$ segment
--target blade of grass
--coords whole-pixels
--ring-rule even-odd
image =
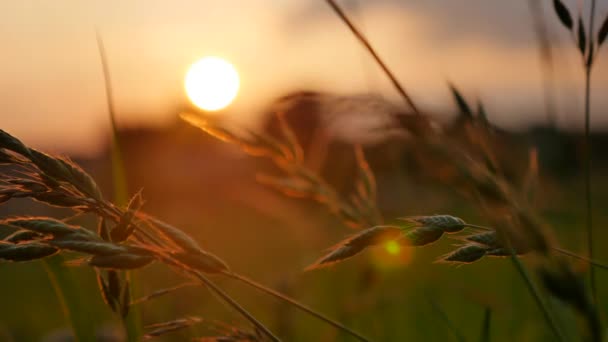
[[[76,342],[96,341],[94,321],[90,320],[89,315],[83,314],[90,311],[86,308],[78,286],[71,269],[64,266],[65,258],[61,255],[57,255],[43,260],[44,267],[51,282],[66,318],[70,323],[74,336]]]
[[[595,267],[596,267],[608,270],[608,265],[604,264],[600,262],[580,255],[565,249],[557,247],[551,247],[551,249],[557,252],[568,256],[577,259],[584,261]],[[467,224],[466,226],[470,228],[480,229],[486,231],[494,231],[495,229],[479,225]]]
[[[128,199],[128,194],[125,168],[121,150],[121,145],[119,139],[115,113],[111,80],[106,54],[102,39],[98,31],[96,31],[96,37],[102,66],[107,103],[111,126],[112,137],[111,152],[112,175],[114,195],[114,201],[118,206],[123,207],[127,205]],[[128,341],[135,342],[141,340],[142,335],[141,314],[139,307],[129,309],[129,313],[123,321],[127,334]],[[137,283],[132,277],[131,271],[125,273],[125,278],[130,287],[130,292],[133,296],[138,294]]]
[[[593,57],[587,59],[583,56],[585,63],[585,106],[584,110],[585,116],[585,166],[585,185],[586,219],[587,240],[588,258],[594,259],[593,238],[592,203],[591,192],[591,158],[590,125],[590,103],[591,71],[593,63]],[[595,14],[596,1],[592,0],[588,33],[590,35],[589,42],[589,53],[592,57],[593,51],[593,47],[591,35],[593,35]],[[593,301],[597,304],[597,294],[594,267],[590,268],[590,284]]]
[[[286,302],[303,311],[335,327],[342,331],[347,333],[361,341],[370,341],[367,338],[340,323],[329,318],[300,303],[295,300],[280,293],[272,289],[258,283],[242,275],[231,272],[229,273],[223,273],[227,276],[240,281],[259,290]]]
[[[491,336],[490,338],[491,316],[492,312],[490,308],[486,307],[484,311],[484,315],[483,319],[481,332],[480,337],[480,342],[490,342]]]
[[[282,341],[277,337],[264,325],[260,322],[244,308],[239,304],[220,288],[216,285],[210,280],[202,273],[194,270],[191,274],[202,282],[209,289],[218,296],[226,303],[239,313],[264,334],[272,341],[277,342]]]
[[[554,319],[549,310],[547,305],[541,296],[539,291],[525,267],[521,262],[519,258],[515,253],[513,249],[511,249],[511,258],[510,258],[519,274],[524,281],[528,290],[532,296],[535,302],[541,311],[546,322],[555,335],[558,341],[566,342]]]
[[[371,45],[371,44],[360,30],[355,26],[342,9],[334,0],[325,0],[329,5],[340,18],[344,22],[359,41],[364,46],[384,72],[400,95],[416,114],[421,114],[417,106],[408,94],[392,72],[380,57],[376,51]]]
[[[433,309],[445,324],[452,333],[457,340],[461,342],[465,342],[467,340],[462,333],[457,329],[455,324],[450,320],[447,314],[432,297],[430,294],[427,294],[428,300],[431,305]]]
[[[113,93],[111,85],[111,78],[108,66],[106,54],[102,39],[98,31],[96,36],[103,72],[103,77],[105,88],[105,93],[107,101],[108,111],[111,125],[112,141],[111,147],[112,169],[112,174],[114,190],[114,197],[115,203],[119,206],[125,206],[128,200],[125,170],[118,133],[113,97]]]

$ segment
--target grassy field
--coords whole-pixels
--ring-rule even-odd
[[[205,132],[182,123],[165,131],[121,135],[113,120],[113,143],[105,155],[78,163],[37,151],[7,132],[0,131],[1,192],[0,292],[3,307],[0,311],[0,341],[63,341],[76,340],[120,341],[145,339],[219,341],[422,341],[603,341],[604,328],[608,255],[603,243],[606,239],[608,183],[604,158],[593,164],[590,157],[604,146],[590,146],[591,67],[608,33],[608,18],[595,33],[593,0],[587,34],[581,18],[576,26],[568,9],[559,0],[553,1],[556,17],[573,35],[585,70],[584,133],[574,137],[576,155],[561,160],[576,166],[544,163],[546,148],[528,145],[527,135],[508,132],[493,126],[480,103],[474,110],[454,85],[449,85],[458,109],[456,121],[438,124],[420,108],[335,1],[326,1],[383,70],[410,109],[384,115],[400,137],[372,146],[324,141],[325,145],[314,149],[314,131],[309,145],[303,144],[301,127],[281,111],[260,131],[232,127],[224,121],[192,113],[181,113],[181,119]],[[194,284],[140,303],[136,299],[186,281]],[[114,120],[108,68],[104,62],[110,115]],[[323,155],[320,162],[311,162],[311,150]],[[560,147],[548,146],[554,156],[564,152]],[[595,247],[593,255],[588,249],[589,239]],[[50,210],[41,203],[64,208]]]
[[[491,341],[552,341],[553,337],[544,322],[540,313],[508,258],[485,259],[469,265],[457,266],[434,263],[437,258],[451,249],[456,240],[444,239],[426,248],[403,248],[395,255],[379,247],[331,268],[306,272],[301,271],[320,256],[325,249],[352,232],[322,206],[303,200],[286,198],[255,183],[252,174],[239,183],[240,194],[202,186],[193,192],[200,193],[200,204],[190,198],[164,198],[151,194],[155,199],[145,205],[155,214],[185,229],[210,251],[220,256],[236,270],[295,298],[359,331],[377,341],[422,340],[458,340],[447,324],[453,325],[467,340],[476,341],[481,333],[485,308],[491,309]],[[20,265],[8,263],[0,264],[4,310],[0,310],[2,340],[37,341],[55,331],[69,328],[42,261]],[[220,285],[287,341],[348,341],[349,337],[285,305],[234,282],[219,280]],[[546,196],[540,196],[543,217],[554,227],[561,245],[573,251],[583,251],[584,239],[580,225],[584,210],[581,200],[581,184],[579,178],[571,178],[565,182],[546,181]],[[242,326],[247,325],[200,286],[184,289],[142,305],[145,323],[168,321],[175,317],[196,316]],[[474,222],[483,220],[475,207],[464,203],[461,198],[436,186],[426,193],[406,178],[390,191],[399,194],[397,207],[402,207],[400,216],[416,214],[450,213]],[[86,311],[81,313],[99,329],[120,335],[120,322],[103,303],[96,285],[94,272],[87,266],[67,267],[77,280],[79,293],[70,294],[79,297]],[[164,266],[152,265],[136,275],[142,295],[180,283]],[[560,322],[576,341],[577,321],[561,302],[553,300],[551,304],[560,314]],[[167,336],[165,340],[178,340],[211,333],[205,323]],[[599,208],[608,195],[608,183],[599,171],[595,175],[594,197]],[[608,220],[606,211],[596,210],[595,224],[601,228]],[[253,202],[261,198],[271,209],[264,211],[257,209]],[[605,249],[599,248],[595,259],[608,260]],[[603,302],[608,294],[600,287],[599,300]],[[600,269],[598,280],[600,284],[608,280]],[[599,230],[598,242],[606,238],[604,230]],[[211,184],[221,181],[221,176],[206,180]],[[390,189],[380,177],[379,188]],[[535,265],[535,258],[524,258],[529,265]],[[9,208],[8,214],[19,214],[19,209]],[[33,209],[24,205],[20,210],[27,213]],[[449,318],[449,324],[442,320],[443,313]],[[84,224],[94,223],[89,219],[82,219]],[[282,215],[272,215],[275,210]]]

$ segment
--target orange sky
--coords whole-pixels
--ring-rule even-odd
[[[390,85],[342,24],[322,1],[268,0],[128,1],[25,0],[0,2],[0,39],[3,49],[0,59],[0,127],[23,138],[30,144],[67,152],[92,152],[107,134],[108,124],[100,63],[95,38],[95,27],[99,28],[105,42],[113,83],[119,124],[158,124],[173,120],[184,101],[183,78],[189,64],[206,55],[222,56],[235,64],[241,74],[241,92],[228,111],[231,116],[251,121],[268,102],[290,90],[305,88],[343,93],[378,92],[399,103]],[[535,41],[526,0],[502,2],[482,0],[370,1],[341,1],[353,5],[349,10],[406,87],[422,106],[432,111],[449,112],[452,106],[445,80],[454,81],[469,97],[483,100],[493,121],[503,126],[516,126],[543,119],[540,74]],[[582,77],[577,56],[571,42],[552,14],[547,12],[548,24],[557,40],[559,124],[570,127],[580,126]],[[608,49],[604,48],[595,68],[593,122],[596,127],[608,125],[608,98],[600,95],[608,91]],[[602,2],[598,12],[599,19],[607,16],[608,4]],[[565,1],[574,12],[576,1]]]

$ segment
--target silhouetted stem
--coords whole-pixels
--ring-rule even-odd
[[[379,56],[370,43],[360,30],[356,27],[337,3],[333,0],[326,0],[329,5],[340,18],[344,22],[359,41],[368,51],[390,80],[394,87],[416,114],[421,114],[418,108],[402,86],[388,67]]]
[[[112,139],[111,150],[113,190],[114,190],[114,202],[121,207],[126,206],[128,194],[125,168],[121,150],[121,146],[118,135],[118,130],[116,122],[115,112],[110,72],[108,67],[107,58],[101,35],[96,30],[96,36],[102,69],[105,88],[105,92],[111,126],[111,135]],[[136,342],[140,340],[142,335],[141,326],[141,314],[138,308],[133,308],[123,320],[127,335],[128,341]],[[137,292],[137,286],[136,282],[132,277],[130,271],[124,271],[131,295]]]
[[[258,329],[266,335],[271,340],[277,342],[282,341],[277,337],[265,326],[260,322],[244,308],[233,299],[226,293],[216,285],[203,274],[197,271],[189,272],[198,279],[208,287],[212,291],[216,294],[229,305],[238,312],[249,321]]]
[[[541,311],[546,322],[556,336],[559,341],[566,342],[558,327],[553,317],[552,317],[546,304],[542,298],[538,289],[532,280],[530,275],[521,262],[513,249],[511,249],[511,259],[515,267],[520,275],[523,279],[525,283],[528,290],[534,299],[537,305]]]
[[[590,125],[590,99],[591,71],[593,63],[593,56],[587,60],[583,55],[583,60],[585,63],[585,146],[585,187],[586,211],[587,248],[589,258],[593,259],[594,255],[593,246],[593,233],[592,210],[591,187],[591,158]],[[591,9],[588,33],[589,39],[589,54],[593,54],[593,36],[596,0],[591,0]],[[590,283],[593,300],[597,305],[597,294],[594,268],[590,268]]]
[[[549,247],[553,250],[560,253],[586,262],[593,266],[608,270],[608,265],[602,263],[595,260],[584,257],[568,250],[557,247]],[[465,226],[472,228],[478,229],[486,231],[496,231],[489,227],[468,224]]]
[[[361,341],[370,341],[367,338],[340,323],[329,318],[323,315],[287,296],[252,280],[244,276],[230,272],[224,274],[234,279],[238,280],[259,290],[286,302],[303,311],[347,333]]]
[[[445,311],[429,296],[428,299],[431,305],[431,306],[437,313],[444,322],[448,328],[452,333],[457,340],[461,342],[466,342],[466,338],[464,336],[456,327],[449,318],[449,317]]]

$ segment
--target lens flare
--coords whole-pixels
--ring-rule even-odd
[[[388,241],[385,245],[385,250],[391,255],[397,255],[400,253],[401,249],[400,245],[396,241],[392,240],[390,241]]]

